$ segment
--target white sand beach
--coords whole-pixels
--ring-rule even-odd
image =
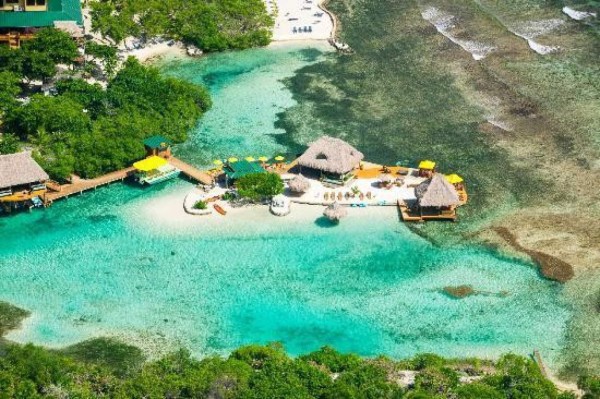
[[[333,36],[334,23],[329,14],[319,7],[322,1],[316,0],[265,0],[267,10],[275,17],[275,25],[273,31],[273,41],[307,40],[327,40]]]

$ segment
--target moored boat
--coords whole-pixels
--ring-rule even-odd
[[[213,207],[218,213],[222,215],[226,215],[227,212],[219,205],[217,204],[213,204]]]

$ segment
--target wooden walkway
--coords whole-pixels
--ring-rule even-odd
[[[214,181],[213,177],[209,174],[205,172],[198,169],[190,164],[186,163],[175,157],[170,157],[168,160],[170,164],[177,168],[181,170],[181,172],[189,178],[202,184],[207,185],[213,185]]]
[[[46,206],[51,205],[54,201],[62,198],[66,198],[71,195],[80,194],[85,191],[89,190],[118,181],[122,181],[130,175],[134,170],[133,166],[119,171],[112,172],[94,179],[82,180],[69,184],[61,185],[57,187],[55,185],[49,186],[56,191],[48,191],[44,197],[44,203]]]

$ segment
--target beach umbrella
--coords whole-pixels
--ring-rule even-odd
[[[228,157],[228,162],[231,163],[233,163],[238,162],[238,158],[234,157],[230,157],[229,159]]]
[[[250,156],[249,156],[244,159],[249,162],[254,162],[256,161],[254,157]]]
[[[268,161],[269,159],[269,158],[265,156],[262,156],[257,159],[262,162],[263,162],[263,163]]]
[[[347,210],[336,201],[325,209],[323,215],[331,221],[337,223],[342,218],[347,216]]]
[[[222,161],[218,159],[217,159],[213,161],[213,164],[217,166],[219,166],[223,165],[223,161]]]
[[[288,182],[288,186],[292,192],[300,193],[304,193],[306,192],[310,189],[311,185],[310,186],[310,181],[300,174],[298,175]]]
[[[284,159],[285,161],[285,157],[284,157],[280,155],[278,157],[277,155],[274,159],[279,162],[283,161]]]
[[[446,175],[445,177],[448,182],[452,184],[456,184],[460,183],[464,181],[462,177],[456,174],[448,174],[450,175]]]

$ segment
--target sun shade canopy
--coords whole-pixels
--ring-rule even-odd
[[[162,166],[166,165],[168,163],[167,160],[157,156],[153,156],[137,162],[133,164],[134,168],[139,171],[146,172],[157,169]]]

